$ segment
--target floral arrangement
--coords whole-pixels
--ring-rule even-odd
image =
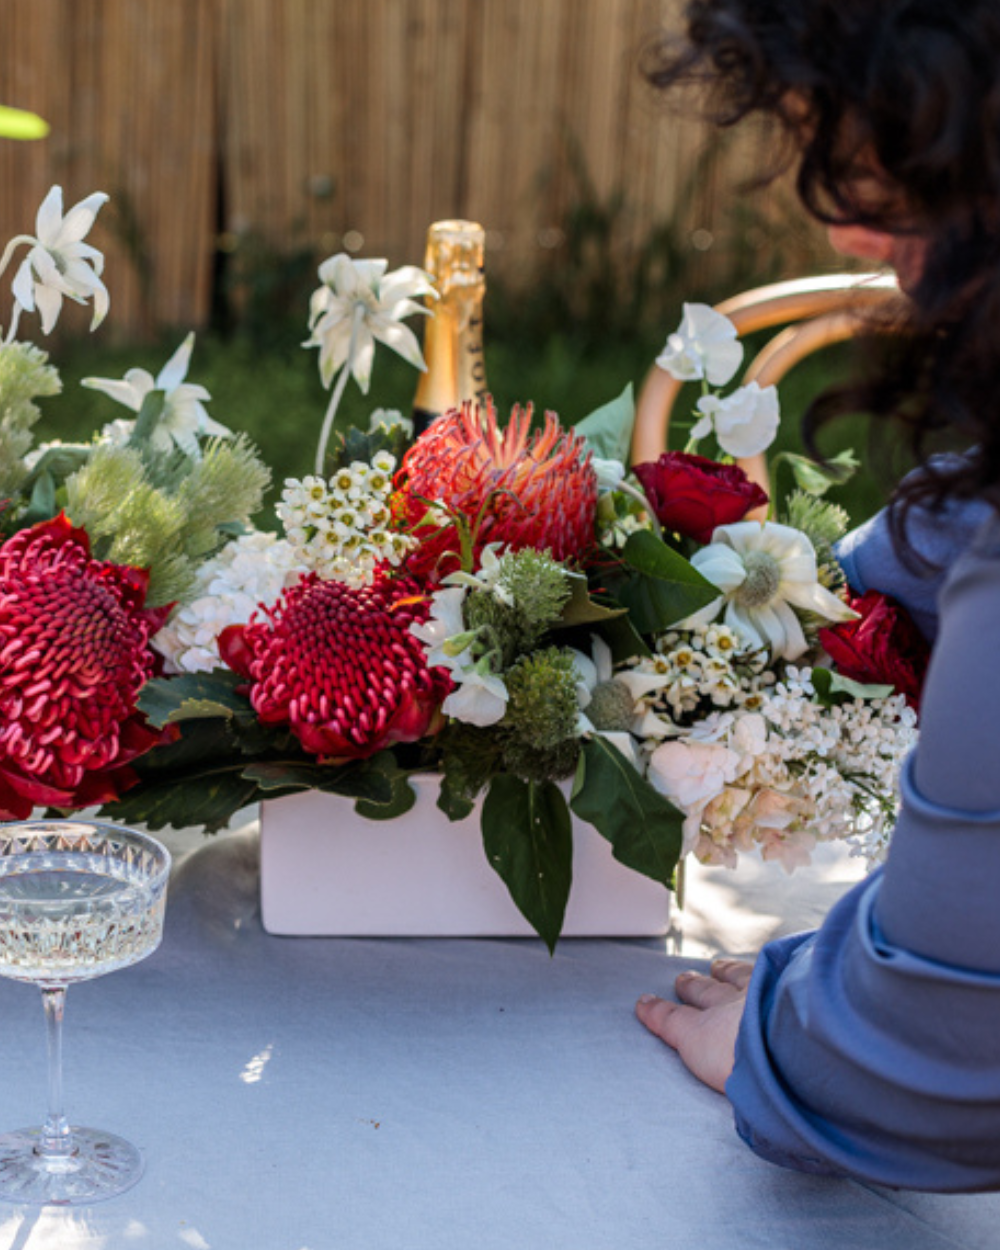
[[[705,305],[689,305],[657,364],[700,387],[685,448],[626,470],[633,414],[630,390],[570,427],[524,406],[503,423],[492,405],[449,412],[414,441],[401,415],[376,411],[369,429],[336,430],[338,403],[350,375],[367,394],[377,342],[422,368],[419,342],[404,322],[436,294],[425,272],[339,255],[321,265],[308,336],[331,394],[313,474],[283,483],[279,535],[252,526],[270,475],[249,443],[207,415],[207,391],[186,380],[195,339],[189,335],[155,378],[143,370],[85,382],[131,410],[84,444],[32,444],[39,399],[60,386],[44,352],[15,338],[20,316],[37,312],[47,334],[67,299],[94,305],[94,328],[109,309],[100,253],[83,241],[106,197],[93,195],[64,214],[58,187],[39,209],[35,235],[15,238],[0,262],[1,273],[21,244],[28,249],[13,281],[14,311],[0,354],[0,814],[18,820],[39,804],[65,812],[98,802],[116,820],[220,829],[247,803],[313,788],[350,797],[372,820],[397,818],[413,804],[412,773],[440,775],[440,808],[454,820],[480,807],[485,852],[523,914],[552,948],[559,936],[572,876],[571,812],[600,831],[622,863],[669,886],[682,854],[731,866],[753,849],[794,869],[820,840],[846,838],[875,860],[891,830],[899,765],[914,741],[923,653],[903,611],[880,596],[851,597],[833,553],[848,518],[823,495],[849,459],[829,470],[787,456],[798,485],[779,509],[734,461],[766,450],[779,424],[778,395],[753,383],[727,391],[743,356],[733,325]]]

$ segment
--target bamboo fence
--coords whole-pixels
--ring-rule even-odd
[[[106,253],[113,333],[130,337],[163,326],[202,326],[208,319],[221,260],[254,238],[277,251],[308,248],[320,256],[342,249],[399,263],[422,261],[426,226],[435,219],[466,216],[486,225],[490,271],[526,283],[559,240],[565,212],[581,192],[570,154],[576,148],[598,199],[625,190],[628,206],[619,246],[631,247],[679,209],[680,195],[706,137],[701,124],[669,114],[640,79],[637,57],[645,39],[676,12],[677,0],[0,0],[0,100],[41,113],[53,125],[49,139],[29,145],[0,141],[0,227],[5,237],[32,230],[35,208],[53,182],[63,186],[67,206],[98,188],[112,196],[91,238]],[[751,171],[759,155],[752,141],[732,147],[723,164],[707,174],[681,225],[690,231],[711,222],[719,197]]]

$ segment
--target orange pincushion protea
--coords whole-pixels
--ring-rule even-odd
[[[546,413],[543,429],[531,435],[532,406],[515,406],[505,430],[499,430],[494,405],[490,401],[484,410],[468,405],[435,421],[407,452],[398,475],[397,512],[403,525],[413,526],[424,517],[432,503],[442,504],[448,513],[465,518],[473,534],[475,554],[494,541],[513,549],[548,550],[557,561],[579,558],[593,545],[597,502],[597,480],[584,439],[562,429],[554,413]],[[459,553],[460,540],[456,524],[446,522],[446,511],[433,509],[441,529],[420,528],[421,546],[406,563],[413,572],[443,574],[457,563],[448,553]]]

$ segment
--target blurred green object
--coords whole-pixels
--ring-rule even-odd
[[[27,111],[0,105],[0,136],[20,140],[32,140],[46,137],[50,130],[49,124],[37,114]]]

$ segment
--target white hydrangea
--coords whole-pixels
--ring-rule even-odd
[[[328,480],[316,475],[287,480],[276,511],[299,561],[324,579],[339,580],[355,588],[370,583],[379,564],[399,565],[417,540],[392,529],[389,499],[393,489],[394,456],[384,451],[376,454],[370,466],[358,460],[337,470]]]
[[[197,587],[192,598],[173,612],[167,623],[153,638],[153,645],[165,658],[165,672],[205,672],[223,666],[218,649],[218,638],[223,629],[232,624],[245,624],[258,606],[272,606],[283,591],[295,583],[304,570],[291,544],[273,534],[253,531],[230,542],[213,558],[200,567],[197,574]]]
[[[649,668],[663,663],[670,681],[646,693],[648,707],[644,723],[649,780],[685,812],[685,846],[703,863],[736,867],[739,855],[755,850],[765,859],[777,859],[788,872],[808,863],[816,843],[843,838],[872,864],[884,857],[898,794],[898,779],[903,761],[916,742],[916,717],[902,696],[850,702],[827,709],[817,700],[810,668],[786,667],[779,681],[768,671],[750,679],[755,694],[751,705],[744,688],[733,693],[726,710],[714,710],[693,720],[684,707],[697,694],[696,707],[705,697],[705,638],[681,640],[675,633],[663,641],[673,650],[641,663]],[[728,648],[731,642],[715,635],[712,646]]]

